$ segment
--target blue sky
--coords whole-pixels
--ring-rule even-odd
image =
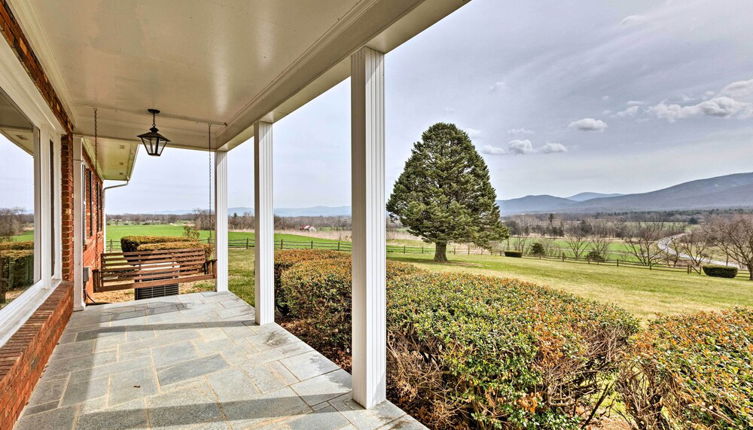
[[[391,53],[386,58],[387,187],[389,192],[420,133],[437,121],[453,122],[467,131],[486,160],[499,198],[512,198],[530,194],[569,195],[584,191],[629,193],[647,191],[694,179],[752,170],[750,160],[753,135],[753,40],[750,36],[753,3],[748,0],[607,2],[592,0],[518,2],[493,0],[475,0]],[[349,81],[344,82],[275,124],[275,207],[349,205]],[[167,149],[161,158],[139,157],[131,185],[109,192],[108,213],[204,208],[208,205],[208,162],[206,153]],[[248,142],[230,153],[230,206],[252,206],[253,152]],[[0,146],[0,185],[4,188],[0,206],[25,206],[31,200],[12,190],[9,177],[17,165],[7,161],[8,144]]]

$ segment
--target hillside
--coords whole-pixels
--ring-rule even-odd
[[[550,212],[608,212],[674,210],[725,208],[753,208],[753,173],[741,173],[691,181],[651,192],[592,198],[581,201],[545,195],[541,196],[528,196],[516,199],[498,201],[504,215]],[[572,196],[577,197],[588,193]]]

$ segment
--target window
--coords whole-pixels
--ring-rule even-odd
[[[4,92],[0,89],[0,309],[5,307],[22,295],[29,287],[39,280],[35,249],[39,247],[39,240],[41,232],[36,223],[35,214],[38,215],[38,202],[35,187],[35,174],[40,164],[40,149],[33,126]]]
[[[56,193],[56,177],[55,172],[56,168],[55,159],[55,146],[53,141],[49,141],[49,164],[50,186],[50,191],[49,195],[50,201],[50,213],[54,215],[57,214],[55,205]],[[50,226],[50,234],[53,239],[50,243],[50,262],[53,273],[56,266],[56,252],[57,254],[56,241],[57,233],[55,229],[56,222],[53,220]]]
[[[92,189],[93,185],[93,176],[91,170],[87,169],[86,187],[87,195],[86,194],[89,221],[88,219],[88,237],[92,236],[94,232],[94,209]]]
[[[82,191],[81,195],[82,199],[82,227],[81,231],[82,237],[82,245],[86,243],[88,227],[87,216],[87,210],[88,206],[87,197],[87,185],[88,171],[86,167],[82,165],[82,179],[81,183]]]

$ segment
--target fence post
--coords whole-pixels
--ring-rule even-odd
[[[404,252],[402,253],[407,254],[407,248],[405,244],[403,248],[403,250]]]
[[[280,248],[281,250],[284,249],[283,239],[281,237],[280,242]]]
[[[421,247],[421,254],[425,253],[424,252],[424,249],[422,245]]]
[[[341,242],[338,240],[337,245],[337,251],[340,251]]]
[[[246,241],[246,249],[249,249],[249,239],[247,236]]]
[[[313,249],[314,247],[314,242],[312,239],[310,243],[310,248]]]
[[[617,268],[618,266],[619,268],[619,261],[620,263],[619,257],[616,261]]]
[[[453,254],[457,255],[455,254],[457,254],[456,249],[456,247],[453,247]]]

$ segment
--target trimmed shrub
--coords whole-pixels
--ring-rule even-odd
[[[204,250],[206,260],[207,259],[211,258],[213,250],[211,245],[194,241],[181,241],[177,242],[142,243],[138,247],[139,251],[179,249],[192,249],[199,248]]]
[[[521,251],[504,251],[504,254],[506,257],[521,258],[523,257],[523,252]]]
[[[584,424],[608,393],[610,380],[617,369],[617,361],[628,346],[628,338],[639,329],[636,320],[624,311],[553,290],[518,281],[464,274],[447,274],[428,273],[410,265],[387,261],[388,387],[390,398],[432,428],[528,428],[559,429],[576,428]],[[290,316],[296,319],[296,334],[329,356],[349,356],[351,343],[351,266],[347,257],[304,261],[280,269],[280,284],[289,304]]]
[[[327,258],[323,260],[315,260],[303,261],[293,265],[281,273],[280,286],[290,316],[306,320],[306,329],[311,331],[312,335],[322,337],[330,347],[350,352],[351,333],[352,277],[350,255],[344,254],[346,258]],[[396,278],[421,272],[419,268],[410,264],[388,261],[386,268],[386,276],[388,281]]]
[[[536,256],[546,256],[546,251],[542,243],[538,242],[534,243],[533,243],[529,251],[531,255]]]
[[[9,250],[34,250],[34,241],[7,241],[5,242],[0,242],[0,251]]]
[[[422,370],[403,372],[403,380],[396,381],[394,372],[388,384],[396,392],[402,406],[419,415],[427,425],[445,428],[535,428],[564,429],[581,427],[603,399],[602,394],[609,391],[608,379],[617,369],[620,353],[628,348],[628,338],[638,330],[638,322],[625,311],[546,288],[515,280],[460,274],[422,274],[393,280],[388,291],[388,337],[390,348],[391,369],[395,371],[409,367]],[[433,368],[442,376],[431,381],[423,375]],[[405,380],[405,375],[413,375],[414,380]],[[393,363],[409,361],[410,366]],[[431,399],[432,404],[426,406],[425,399]]]
[[[5,303],[5,295],[6,291],[17,288],[24,288],[34,284],[34,256],[33,250],[25,249],[7,249],[5,250],[0,250],[0,303]]]
[[[735,267],[730,266],[712,265],[704,265],[702,268],[704,273],[708,276],[712,277],[733,278],[737,277],[738,269]]]
[[[274,285],[275,295],[274,293],[275,302],[275,306],[282,315],[288,315],[290,311],[285,297],[285,293],[281,286],[281,275],[283,271],[291,267],[295,264],[306,261],[336,259],[350,259],[350,255],[342,252],[326,250],[294,249],[292,250],[284,250],[276,251],[274,257],[274,274],[275,278]]]
[[[595,250],[590,250],[586,256],[587,261],[599,262],[603,262],[606,260],[605,259],[599,252]]]
[[[131,252],[139,250],[141,245],[146,244],[173,242],[196,242],[195,240],[186,237],[174,236],[125,236],[121,238],[121,248],[123,252]]]
[[[732,429],[753,428],[753,312],[747,308],[720,312],[708,312],[664,318],[653,322],[634,339],[631,359],[624,362],[616,386],[626,406],[626,413],[637,429]]]

